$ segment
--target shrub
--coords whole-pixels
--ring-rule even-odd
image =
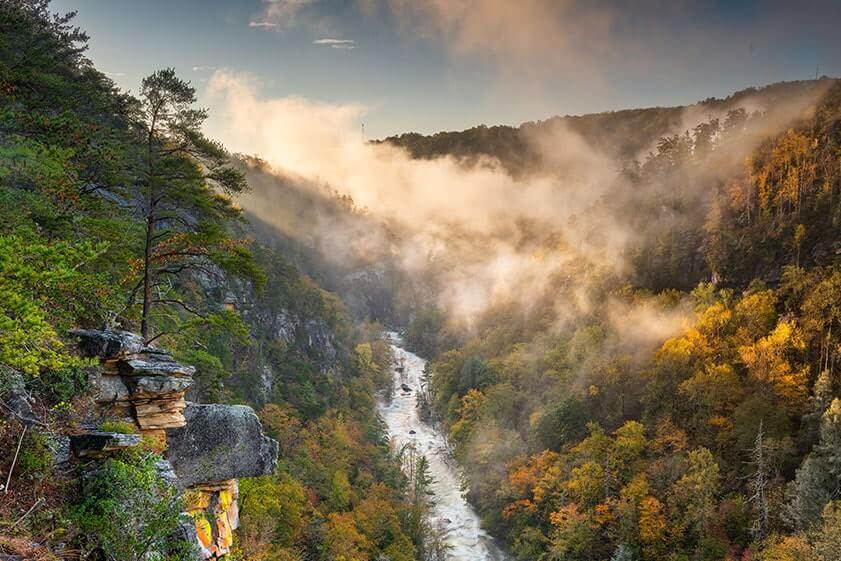
[[[191,546],[186,540],[176,538],[184,507],[180,493],[161,479],[154,465],[161,458],[152,454],[107,459],[94,473],[89,475],[83,486],[83,495],[70,514],[81,533],[82,546],[90,551],[100,550],[107,559],[126,561],[138,561],[149,558],[164,561],[174,561],[185,558]]]
[[[45,436],[41,434],[33,432],[29,432],[26,436],[20,450],[18,461],[18,467],[21,473],[32,474],[38,473],[45,474],[49,472],[52,465],[52,456]]]
[[[109,420],[102,422],[99,426],[99,430],[105,432],[124,434],[135,434],[139,431],[134,423],[118,420]]]

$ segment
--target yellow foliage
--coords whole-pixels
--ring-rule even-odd
[[[812,561],[814,558],[808,543],[803,537],[796,535],[791,536],[773,536],[767,540],[766,546],[761,555],[761,561]]]
[[[640,501],[639,508],[639,528],[640,540],[645,544],[657,544],[662,538],[666,529],[666,520],[663,511],[663,504],[655,497],[651,496],[647,496]]]
[[[651,444],[651,448],[658,453],[663,453],[678,452],[684,450],[688,445],[688,439],[686,433],[674,424],[670,419],[666,418],[659,421],[657,425],[655,437]]]
[[[697,372],[679,385],[678,389],[680,393],[698,404],[700,409],[706,411],[716,411],[731,404],[738,399],[741,393],[741,383],[733,369],[729,364],[706,364],[703,369]]]
[[[337,560],[354,561],[367,561],[371,558],[368,553],[372,543],[358,530],[352,515],[348,513],[329,513],[326,534],[326,539],[330,552],[330,557]]]
[[[602,466],[593,462],[587,462],[581,466],[574,468],[564,486],[571,498],[580,504],[585,505],[594,505],[604,496],[604,489],[605,473]]]
[[[745,345],[739,348],[740,357],[748,369],[751,378],[758,382],[769,384],[777,395],[796,407],[804,404],[808,396],[808,368],[794,369],[788,357],[789,353],[802,351],[805,347],[804,341],[797,327],[788,321],[781,321],[770,334],[751,345]]]

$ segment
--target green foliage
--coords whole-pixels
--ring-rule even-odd
[[[108,459],[85,482],[81,499],[71,510],[71,518],[83,533],[83,545],[87,550],[100,549],[107,559],[131,561],[138,561],[152,555],[159,559],[176,561],[188,553],[190,544],[177,537],[177,528],[182,519],[183,503],[179,492],[160,479],[154,464],[160,459],[153,455],[142,455],[136,458]]]
[[[588,412],[583,401],[575,399],[569,399],[552,406],[540,418],[534,430],[534,434],[539,443],[539,447],[557,451],[566,444],[580,440],[586,433],[586,427],[588,420]]]
[[[75,365],[57,369],[43,370],[38,377],[30,381],[30,386],[49,403],[69,403],[74,396],[81,394],[88,388],[88,369]]]
[[[44,243],[18,236],[0,236],[0,363],[36,377],[44,369],[61,370],[83,364],[65,351],[55,326],[66,326],[81,312],[80,308],[87,304],[100,286],[96,277],[84,274],[80,269],[93,261],[102,249],[89,243],[74,244],[66,242]],[[71,288],[79,298],[65,298]]]
[[[240,506],[242,513],[242,531],[239,538],[255,546],[259,544],[273,544],[272,547],[288,548],[294,546],[300,538],[302,530],[306,522],[307,510],[307,498],[305,488],[287,473],[282,472],[275,475],[240,480]]]
[[[99,431],[123,434],[136,434],[138,431],[137,426],[133,423],[117,420],[108,420],[99,424]]]
[[[45,436],[38,432],[30,430],[27,434],[21,447],[18,459],[18,468],[21,473],[33,475],[36,474],[42,476],[48,475],[52,466],[52,455]]]

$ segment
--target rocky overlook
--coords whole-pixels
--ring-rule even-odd
[[[157,465],[160,476],[183,492],[188,512],[193,524],[185,530],[195,542],[197,557],[203,559],[220,558],[228,553],[233,542],[232,533],[239,525],[237,478],[258,476],[272,473],[277,465],[278,443],[264,434],[259,419],[250,406],[188,403],[183,396],[193,382],[194,367],[177,362],[166,351],[146,345],[138,335],[122,331],[77,330],[72,333],[79,339],[79,350],[86,357],[98,359],[102,367],[91,382],[95,390],[94,400],[104,416],[129,420],[137,426],[139,434],[124,434],[93,430],[71,437],[71,449],[78,458],[89,459],[103,458],[114,452],[140,445],[142,437],[150,439],[166,458]]]

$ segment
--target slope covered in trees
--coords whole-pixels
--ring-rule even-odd
[[[613,215],[641,234],[626,247],[627,269],[601,268],[583,261],[568,266],[524,306],[522,301],[496,301],[466,328],[443,309],[421,311],[407,329],[407,339],[419,350],[437,358],[431,365],[431,411],[448,431],[450,442],[466,470],[470,496],[491,532],[503,537],[515,559],[601,560],[658,559],[802,559],[826,561],[837,558],[841,480],[836,468],[839,398],[839,330],[841,214],[841,83],[824,79],[817,103],[780,129],[768,127],[768,116],[731,106],[726,115],[662,137],[643,162],[624,165],[619,186],[597,205],[623,210]],[[489,145],[478,141],[470,150],[486,150]]]
[[[390,355],[377,330],[355,324],[341,303],[270,247],[257,242],[233,197],[248,188],[244,173],[219,144],[202,136],[200,126],[207,113],[195,106],[195,90],[170,68],[149,74],[136,98],[120,91],[84,57],[86,34],[73,26],[73,15],[53,15],[47,0],[5,0],[0,3],[0,398],[2,405],[0,448],[20,452],[0,458],[4,490],[0,497],[0,552],[35,558],[143,559],[151,544],[172,544],[157,552],[172,559],[185,559],[172,534],[184,505],[161,485],[154,472],[158,451],[152,442],[109,463],[97,476],[97,494],[83,493],[82,466],[55,464],[51,447],[60,437],[90,426],[117,433],[130,430],[124,422],[94,418],[88,376],[100,367],[77,355],[69,330],[105,326],[138,331],[197,369],[190,399],[201,402],[248,403],[258,409],[265,428],[280,441],[281,459],[277,474],[240,482],[241,528],[236,547],[242,559],[301,559],[374,558],[386,552],[391,559],[413,559],[425,536],[419,517],[425,506],[404,493],[405,480],[374,412],[374,392],[389,384]],[[11,400],[23,395],[37,419],[25,428]],[[131,523],[114,532],[114,516]]]
[[[749,112],[761,107],[781,106],[822,89],[820,81],[807,80],[774,84],[760,88],[749,88],[735,93],[725,98],[709,98],[690,106],[658,107],[618,110],[594,114],[557,116],[544,120],[524,123],[517,127],[496,125],[492,126],[482,125],[461,131],[440,132],[430,135],[406,133],[385,138],[381,141],[403,147],[415,158],[432,158],[442,156],[453,156],[474,162],[480,157],[490,157],[498,160],[513,174],[528,173],[547,165],[546,153],[539,145],[538,139],[555,129],[564,128],[580,135],[591,146],[615,159],[631,161],[641,158],[654,147],[660,138],[684,131],[714,116],[723,116],[731,109],[744,108]]]
[[[426,559],[436,543],[423,516],[429,506],[422,469],[408,482],[374,412],[374,392],[388,387],[391,357],[375,326],[355,323],[352,314],[406,323],[406,341],[430,359],[431,390],[420,405],[443,426],[466,471],[470,499],[516,559],[623,560],[745,559],[831,561],[841,549],[839,350],[840,341],[841,87],[835,79],[780,84],[685,108],[640,109],[422,137],[412,134],[387,140],[422,158],[451,155],[482,166],[495,157],[512,176],[558,173],[552,145],[539,142],[555,129],[571,130],[618,164],[617,178],[597,201],[571,217],[582,238],[595,247],[609,239],[606,224],[634,233],[619,253],[623,267],[601,266],[576,253],[527,300],[496,299],[469,322],[434,304],[439,271],[458,265],[443,259],[409,279],[389,247],[402,233],[355,208],[351,199],[285,184],[252,158],[234,158],[200,132],[205,113],[194,105],[195,91],[170,69],[151,73],[136,98],[121,92],[84,57],[85,37],[68,16],[54,16],[45,0],[0,0],[0,396],[4,410],[0,447],[21,452],[0,460],[10,488],[0,496],[0,551],[46,559],[73,556],[103,559],[142,557],[146,539],[165,544],[182,508],[154,479],[154,443],[109,465],[99,495],[85,497],[76,470],[53,465],[52,440],[91,423],[120,432],[113,420],[91,418],[88,376],[96,367],[73,352],[70,328],[113,326],[140,331],[197,369],[194,401],[252,404],[281,447],[278,474],[241,482],[238,556],[253,560]],[[277,202],[284,233],[244,216],[234,198],[249,189],[270,191],[285,188]],[[520,221],[517,232],[535,262],[545,249],[572,246],[563,236]],[[31,430],[6,413],[8,396],[24,390],[39,421]],[[376,229],[390,250],[385,253],[343,251],[356,234]],[[144,523],[153,535],[103,531],[116,512]],[[122,499],[151,494],[167,499],[159,512]]]

